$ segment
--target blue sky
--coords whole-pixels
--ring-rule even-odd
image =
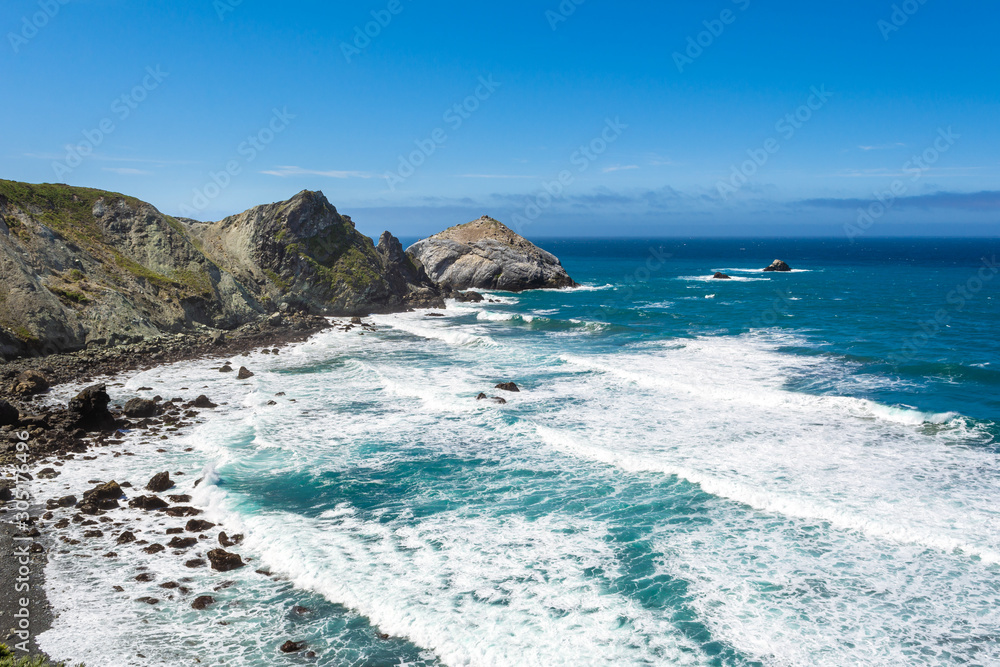
[[[4,37],[0,57],[6,101],[1,107],[0,177],[31,182],[63,182],[131,193],[172,214],[212,220],[307,189],[319,190],[370,235],[387,228],[401,236],[419,236],[489,213],[530,236],[995,235],[1000,228],[1000,49],[1000,6],[961,0],[804,2],[748,0],[613,3],[602,0],[483,3],[407,0],[272,3],[261,0],[176,0],[166,4],[129,0],[6,0],[0,13]]]

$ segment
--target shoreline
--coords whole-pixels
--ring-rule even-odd
[[[20,424],[0,428],[0,482],[3,488],[17,489],[17,468],[22,464],[30,465],[31,473],[22,478],[36,485],[29,510],[28,532],[17,528],[12,499],[0,502],[0,578],[9,583],[0,594],[0,641],[12,649],[22,641],[11,633],[23,593],[15,593],[14,584],[19,566],[16,537],[31,536],[29,610],[31,622],[28,644],[32,656],[50,657],[38,648],[37,636],[50,628],[56,617],[46,591],[45,571],[51,556],[59,552],[60,542],[79,544],[65,529],[72,524],[91,527],[90,535],[102,534],[101,528],[112,528],[119,545],[148,544],[140,530],[138,538],[125,538],[148,515],[176,517],[177,526],[168,530],[185,543],[203,541],[206,550],[238,551],[239,536],[214,535],[213,524],[192,518],[203,511],[189,505],[190,497],[173,489],[154,492],[141,488],[147,485],[146,479],[100,480],[105,486],[115,482],[122,505],[110,496],[98,506],[87,506],[86,497],[77,503],[76,497],[95,492],[101,485],[71,490],[74,503],[54,497],[64,493],[57,490],[59,475],[77,458],[93,450],[160,437],[166,445],[188,427],[205,421],[215,404],[201,405],[191,400],[181,404],[166,398],[152,418],[127,417],[118,409],[113,413],[114,424],[84,434],[65,419],[69,411],[46,399],[54,389],[106,380],[123,380],[122,376],[187,361],[229,358],[238,367],[237,355],[248,356],[254,351],[269,350],[276,355],[281,348],[304,341],[338,324],[326,317],[293,315],[248,325],[231,332],[211,331],[170,335],[134,344],[40,357],[19,359],[0,365],[0,397],[20,409]],[[46,391],[26,398],[12,394],[11,379],[24,370],[42,371],[52,383]],[[16,457],[17,434],[27,431],[31,445],[20,461]],[[351,325],[341,321],[343,331],[372,327],[354,320]],[[155,499],[164,506],[153,509],[142,505],[142,497]],[[174,591],[184,598],[186,589],[163,591],[172,600]],[[48,489],[54,493],[38,492],[38,479]],[[218,569],[203,560],[201,564],[188,566]],[[155,543],[146,548],[164,549]],[[118,557],[114,551],[103,556]],[[126,508],[124,492],[130,500]]]

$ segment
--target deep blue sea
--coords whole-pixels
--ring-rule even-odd
[[[1000,402],[1000,240],[935,240],[539,240],[583,287],[568,290],[489,294],[482,304],[450,304],[439,318],[421,312],[371,317],[378,331],[328,331],[281,354],[232,359],[257,372],[244,386],[217,372],[218,362],[189,362],[124,378],[113,394],[122,401],[144,385],[165,396],[207,394],[226,405],[166,449],[159,441],[134,444],[135,457],[105,455],[65,471],[66,486],[113,474],[138,482],[159,469],[186,471],[178,486],[228,531],[247,535],[240,550],[253,566],[225,575],[237,583],[212,593],[220,577],[138,550],[127,559],[54,557],[49,567],[50,596],[61,615],[40,643],[53,657],[99,665],[182,664],[269,665],[1000,665]],[[219,603],[200,613],[182,604],[142,604],[105,602],[111,583],[133,578],[138,566],[156,574],[148,593],[169,578],[187,577],[193,595],[209,591]],[[288,638],[307,641],[316,658],[279,656],[275,647]],[[791,274],[760,271],[778,257],[793,266]],[[517,382],[519,394],[493,389],[501,381]],[[506,404],[475,400],[480,392],[506,399]],[[150,522],[146,539],[164,528]]]

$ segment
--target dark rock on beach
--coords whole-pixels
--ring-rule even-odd
[[[0,427],[5,426],[9,426],[17,424],[19,420],[19,410],[4,400],[0,399]]]
[[[792,269],[788,264],[781,260],[775,259],[772,264],[762,270],[768,272],[790,272]]]
[[[19,396],[31,396],[46,391],[50,386],[50,381],[45,375],[38,371],[32,369],[28,369],[20,373],[15,377],[10,390],[12,394]]]
[[[157,411],[157,404],[152,400],[140,398],[132,398],[124,405],[123,412],[127,417],[134,418],[149,418],[155,416]]]
[[[77,415],[77,426],[88,431],[101,431],[114,429],[116,425],[114,417],[108,409],[110,398],[104,384],[97,384],[86,388],[69,402],[69,410]]]

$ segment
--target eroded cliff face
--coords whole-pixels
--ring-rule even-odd
[[[58,185],[34,185],[0,180],[0,355],[7,357],[78,349],[92,343],[117,344],[199,326],[231,329],[288,306],[337,316],[401,310],[412,306],[443,305],[437,288],[394,253],[381,252],[319,193],[304,191],[287,201],[257,207],[213,224],[167,217],[148,203],[117,193]]]
[[[492,289],[514,291],[577,286],[555,256],[536,246],[493,218],[484,216],[475,221],[456,226],[416,243],[407,249],[407,253],[419,267],[423,268],[433,282],[446,289]]]

